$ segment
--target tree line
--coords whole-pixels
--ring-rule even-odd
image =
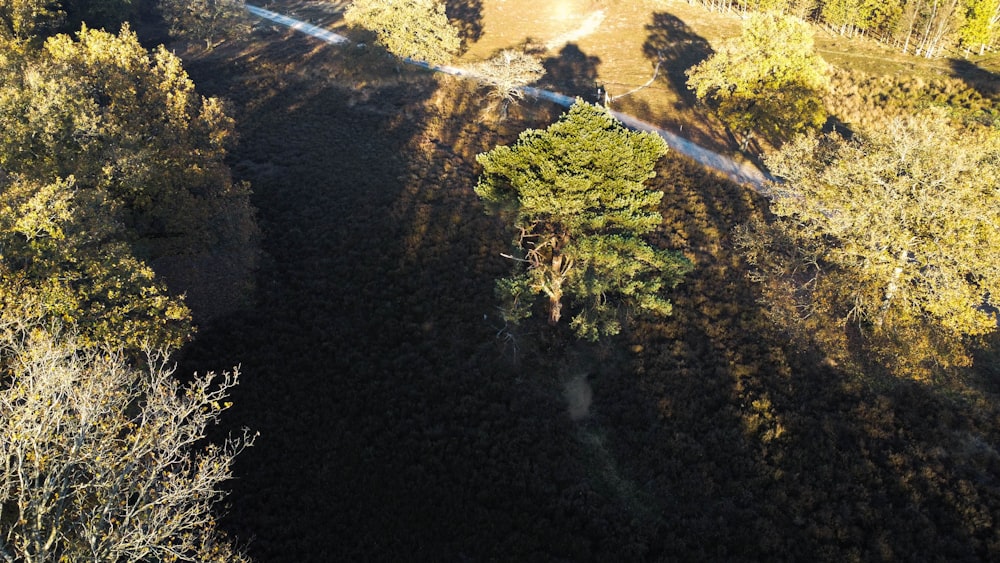
[[[172,37],[205,42],[206,48],[210,49],[227,40],[243,37],[249,32],[250,26],[244,0],[0,0],[0,37],[27,39],[47,37],[57,33],[70,33],[79,29],[82,24],[98,29],[118,30],[123,23],[145,17],[154,16],[162,18]]]
[[[789,14],[815,22],[840,35],[869,37],[899,49],[902,53],[931,58],[941,56],[950,49],[959,48],[966,54],[977,53],[981,55],[997,48],[1000,37],[1000,0],[688,0],[689,4],[698,3],[712,10],[744,13],[775,11]]]

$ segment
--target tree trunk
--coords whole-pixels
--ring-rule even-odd
[[[553,326],[557,325],[561,318],[562,297],[563,267],[563,257],[557,254],[552,257],[551,269],[552,275],[551,284],[547,293],[549,297],[549,325]]]
[[[893,271],[889,281],[886,287],[885,294],[876,319],[875,324],[878,329],[883,328],[884,318],[893,300],[897,294],[899,289],[899,281],[901,277],[905,263],[908,261],[909,255],[908,247],[904,247],[897,257],[897,264]]]
[[[549,315],[548,324],[551,326],[557,326],[561,318],[561,309],[562,305],[561,300],[562,299],[555,294],[550,295],[549,308]]]

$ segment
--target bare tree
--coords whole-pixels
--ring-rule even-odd
[[[501,118],[506,117],[510,103],[516,103],[524,97],[524,87],[540,79],[544,74],[544,67],[536,56],[521,51],[510,49],[504,49],[492,58],[474,65],[469,69],[491,88],[490,95],[497,100],[500,108]]]
[[[219,533],[211,508],[224,496],[219,485],[230,477],[233,458],[255,440],[247,431],[220,444],[203,444],[206,427],[217,422],[229,390],[237,384],[238,372],[197,376],[186,386],[179,385],[162,354],[148,353],[145,368],[132,367],[122,354],[109,349],[79,349],[71,339],[55,338],[36,328],[21,330],[8,323],[0,329],[0,417],[4,422],[0,430],[0,561],[56,561],[133,562],[140,561],[247,561]]]

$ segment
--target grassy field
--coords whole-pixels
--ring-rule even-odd
[[[469,82],[400,67],[373,49],[338,49],[265,25],[245,44],[229,44],[210,53],[190,52],[184,63],[203,92],[231,99],[241,139],[230,160],[237,179],[251,181],[262,233],[262,254],[253,305],[205,324],[183,357],[183,371],[219,370],[241,363],[244,376],[225,424],[260,431],[258,444],[239,459],[224,524],[261,562],[396,561],[760,561],[995,560],[1000,557],[1000,419],[995,358],[984,358],[977,369],[935,384],[891,380],[865,368],[864,358],[831,358],[820,348],[794,341],[765,318],[730,237],[734,225],[767,212],[765,201],[677,156],[662,161],[653,185],[665,193],[657,244],[681,250],[695,262],[696,270],[674,294],[675,312],[669,319],[640,318],[626,334],[597,345],[580,343],[541,322],[506,328],[496,315],[492,285],[510,266],[500,255],[510,238],[500,223],[484,214],[475,193],[476,154],[552,121],[560,109],[536,103],[520,105],[504,123],[487,113],[485,96]],[[612,94],[643,81],[642,36],[617,55],[597,47],[598,34],[578,41],[578,51],[547,57],[560,86],[590,87],[579,78],[604,80]],[[628,23],[611,12],[618,4],[662,10],[661,27],[690,34],[677,60],[705,50],[712,14],[682,19],[685,2],[586,3],[607,11],[604,22],[638,31],[653,20]],[[628,102],[693,130],[704,123],[703,140],[726,143],[669,82],[656,85],[666,101]],[[500,7],[508,11],[520,1],[484,2],[472,58],[509,42],[496,29],[520,29],[547,41],[545,31],[491,23]],[[337,13],[323,3],[272,2],[269,7],[336,26]],[[570,22],[548,34],[555,38],[574,29]]]
[[[458,63],[479,61],[504,48],[529,48],[543,56],[547,74],[540,85],[568,94],[596,101],[599,87],[612,98],[612,107],[681,134],[709,148],[739,158],[735,144],[719,121],[699,106],[686,86],[686,70],[712,54],[713,46],[740,33],[742,21],[738,14],[714,12],[683,0],[636,0],[625,2],[602,0],[562,0],[542,3],[532,0],[447,0],[448,10],[466,38],[466,50]],[[816,50],[835,69],[902,83],[916,80],[918,84],[953,79],[995,101],[1000,99],[1000,53],[966,59],[955,53],[955,58],[927,59],[903,55],[896,50],[864,38],[845,38],[816,26]],[[288,13],[346,33],[340,15],[347,1],[290,1],[281,3]],[[663,61],[656,80],[650,83],[657,61]],[[864,108],[849,108],[847,114],[865,113]],[[854,95],[834,91],[829,99]],[[840,109],[835,102],[830,109],[835,115]]]

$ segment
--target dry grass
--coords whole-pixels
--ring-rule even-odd
[[[540,3],[536,0],[498,0],[484,3],[481,14],[482,34],[463,57],[463,61],[480,60],[500,49],[523,45],[544,46],[554,38],[570,34],[596,12],[603,11],[603,21],[597,30],[576,40],[573,44],[594,69],[573,68],[577,74],[592,70],[594,95],[599,84],[613,97],[624,94],[646,83],[652,76],[657,49],[667,48],[666,68],[662,68],[659,79],[649,87],[614,101],[614,107],[665,128],[680,132],[705,146],[726,152],[735,152],[733,145],[719,122],[695,105],[684,85],[684,71],[704,58],[722,41],[739,34],[742,22],[737,14],[713,12],[681,0],[639,0],[624,2],[593,0],[563,0]],[[896,50],[863,38],[846,39],[816,27],[817,50],[834,67],[903,81],[915,77],[926,81],[949,77],[960,78],[987,95],[997,95],[995,72],[1000,71],[1000,55],[974,58],[967,62],[944,59],[931,60],[902,55]],[[554,66],[569,54],[557,48],[544,52]]]
[[[713,12],[681,0],[637,0],[626,2],[603,0],[496,0],[492,1],[448,0],[450,13],[464,16],[463,27],[477,29],[459,62],[481,61],[503,48],[524,47],[537,50],[545,60],[549,74],[542,85],[570,94],[596,100],[599,86],[611,96],[613,107],[664,128],[675,131],[709,148],[733,155],[738,151],[720,122],[697,105],[686,87],[684,71],[711,54],[713,46],[740,33],[742,22],[738,14]],[[955,77],[987,96],[1000,96],[996,73],[1000,71],[1000,54],[963,60],[943,59],[932,60],[902,55],[896,50],[864,38],[847,39],[816,27],[817,51],[834,67],[855,73],[905,82],[913,78],[925,81]],[[273,9],[344,33],[341,11],[350,3],[345,0],[292,0],[274,3]],[[665,59],[656,81],[642,88],[651,79],[657,57]]]

